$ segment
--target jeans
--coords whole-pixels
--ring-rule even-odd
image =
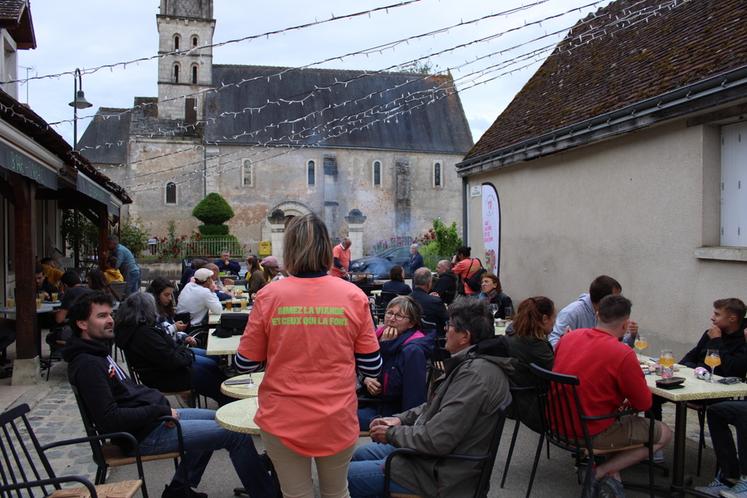
[[[737,479],[742,475],[747,475],[747,401],[726,401],[714,404],[708,407],[707,414],[708,425],[719,468],[721,478],[733,478]],[[729,425],[735,426],[737,438],[738,457],[731,431]]]
[[[353,455],[348,472],[348,486],[351,498],[378,498],[384,496],[384,466],[386,458],[396,447],[386,444],[371,443],[357,449]],[[414,494],[416,493],[403,487],[390,479],[390,491],[395,493]]]
[[[194,360],[192,364],[191,377],[192,386],[198,394],[206,396],[216,401],[221,406],[236,400],[226,396],[220,392],[220,385],[227,378],[219,367],[217,361],[206,355],[202,349],[196,348],[191,348],[194,353]]]
[[[141,273],[139,268],[129,271],[125,276],[125,287],[123,299],[132,294],[136,292],[139,292],[141,284]]]
[[[192,488],[198,486],[214,450],[227,449],[236,472],[243,486],[250,494],[252,498],[276,498],[277,490],[270,475],[258,455],[251,436],[227,430],[219,426],[215,420],[215,412],[211,410],[197,409],[177,409],[182,430],[185,455],[179,465],[170,484],[178,488],[186,485]],[[143,455],[178,451],[178,438],[176,428],[161,424],[140,442],[140,450]]]

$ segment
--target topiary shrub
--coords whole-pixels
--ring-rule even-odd
[[[197,228],[201,234],[206,237],[214,236],[218,236],[223,237],[229,234],[229,225],[201,225]]]
[[[229,232],[229,227],[222,224],[234,217],[233,210],[223,197],[216,193],[210,193],[201,201],[196,205],[191,214],[203,223],[198,229],[203,236],[226,236]]]

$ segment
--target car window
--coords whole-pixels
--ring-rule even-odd
[[[394,257],[399,258],[405,258],[409,257],[409,248],[401,247],[403,248],[398,248],[394,254]]]

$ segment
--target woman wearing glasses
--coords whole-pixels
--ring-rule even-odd
[[[404,411],[426,402],[427,381],[426,376],[426,362],[434,347],[433,337],[427,336],[419,330],[420,326],[421,312],[418,304],[410,296],[398,296],[388,304],[384,319],[384,325],[375,331],[379,341],[383,366],[381,374],[377,378],[365,377],[362,382],[364,394],[377,399],[370,401],[359,400],[358,414],[361,430],[368,430],[372,419]]]

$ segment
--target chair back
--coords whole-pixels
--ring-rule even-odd
[[[118,301],[122,301],[125,296],[126,282],[110,282],[109,286],[112,292],[114,298]]]
[[[555,445],[566,450],[580,452],[581,449],[586,449],[592,455],[592,444],[587,425],[588,418],[584,414],[577,391],[580,384],[578,377],[571,375],[562,374],[542,368],[532,362],[530,366],[532,373],[544,382],[544,386],[538,389],[538,400],[543,422],[543,431],[550,442]]]
[[[504,427],[506,418],[506,414],[505,410],[499,410],[496,416],[496,424],[495,429],[492,435],[487,457],[482,461],[481,472],[477,487],[474,494],[474,498],[483,498],[487,497],[491,478],[492,470],[494,466]]]
[[[10,490],[22,488],[29,490],[23,495],[34,496],[38,493],[45,497],[60,488],[59,484],[27,486],[22,485],[30,482],[56,478],[47,458],[28,420],[29,406],[24,403],[0,414],[0,425],[2,429],[0,437],[0,496],[9,498],[12,494]],[[20,498],[23,494],[19,491],[14,492]],[[23,435],[27,433],[27,440]]]
[[[104,433],[97,429],[89,412],[76,386],[71,384],[72,391],[73,391],[78,408],[87,436],[97,436]],[[102,440],[91,440],[90,444],[92,452],[92,456],[95,463],[99,466],[106,466],[105,457],[102,450],[103,442]]]

